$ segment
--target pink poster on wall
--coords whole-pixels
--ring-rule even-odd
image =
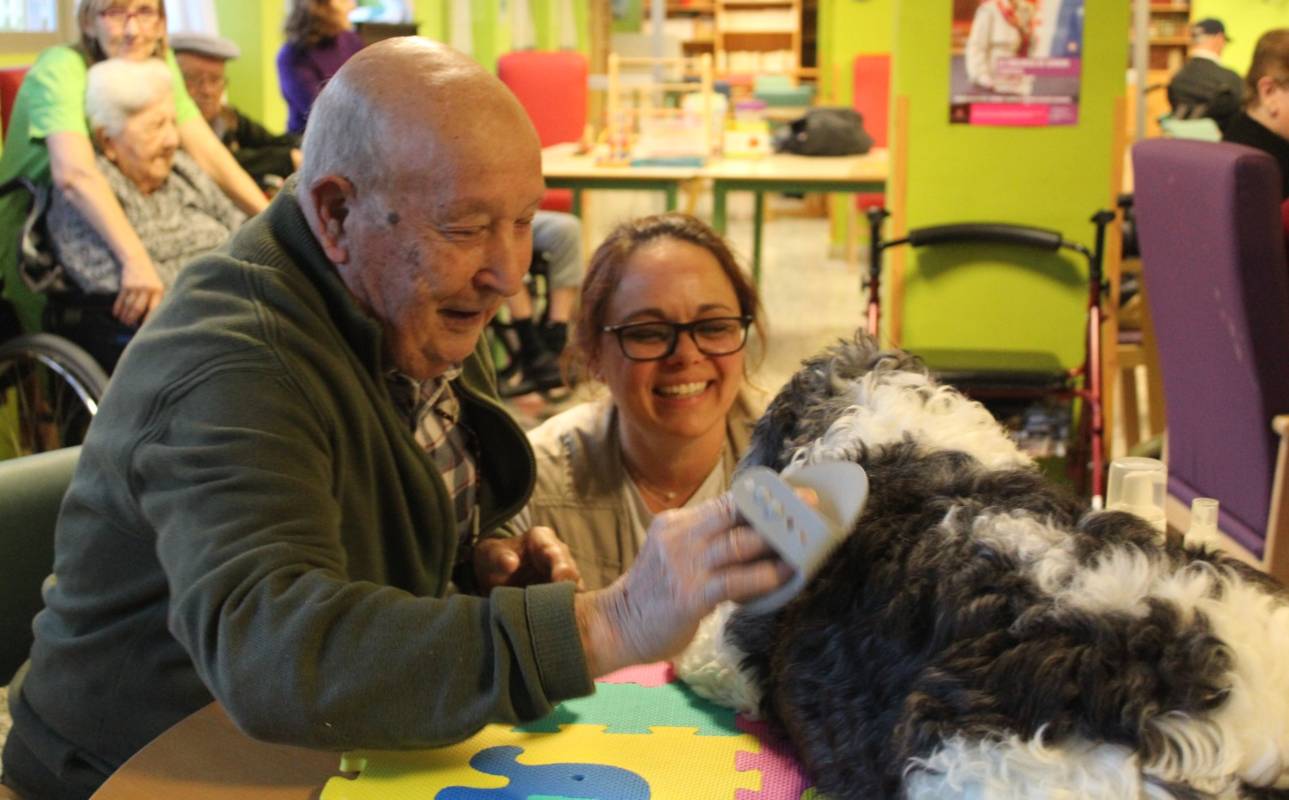
[[[1036,126],[1073,125],[1078,121],[1082,52],[1084,0],[952,0],[950,123],[960,124],[1004,126]]]

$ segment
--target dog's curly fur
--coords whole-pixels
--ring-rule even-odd
[[[870,478],[870,495],[857,527],[803,591],[780,611],[763,616],[724,608],[677,664],[678,673],[702,693],[748,711],[759,710],[791,740],[818,787],[832,798],[925,797],[1197,797],[1279,796],[1289,784],[1289,666],[1289,600],[1280,585],[1238,561],[1161,535],[1136,516],[1114,512],[1089,513],[1079,498],[1046,481],[980,405],[934,382],[916,359],[897,351],[880,351],[869,337],[861,334],[806,362],[761,418],[744,464],[781,470],[792,463],[847,458],[862,464]]]

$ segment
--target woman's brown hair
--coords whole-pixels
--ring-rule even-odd
[[[1246,107],[1255,109],[1260,103],[1258,89],[1258,84],[1263,77],[1270,77],[1278,84],[1289,87],[1289,28],[1280,28],[1267,31],[1260,37],[1255,45],[1252,61],[1245,79]]]
[[[309,48],[334,35],[319,12],[330,4],[329,0],[292,0],[283,31],[288,43],[301,48]]]
[[[665,213],[632,220],[618,225],[593,254],[581,290],[578,318],[574,327],[569,355],[571,372],[581,377],[589,376],[590,367],[599,357],[602,328],[607,324],[608,307],[615,290],[622,280],[627,263],[636,251],[655,240],[674,239],[688,242],[711,252],[734,289],[741,315],[751,316],[759,341],[765,343],[766,335],[758,292],[738,263],[724,239],[705,223],[689,214]]]
[[[87,56],[89,63],[93,64],[108,58],[97,38],[91,34],[93,19],[103,11],[117,5],[127,5],[117,0],[81,0],[77,10],[77,18],[80,35],[79,45],[83,53]],[[162,27],[153,56],[164,59],[167,47],[166,24],[166,13],[164,0],[160,0],[157,5],[159,15],[157,24]]]

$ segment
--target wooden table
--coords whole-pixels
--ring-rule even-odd
[[[824,157],[777,154],[758,159],[725,159],[705,167],[701,174],[713,181],[713,227],[723,235],[726,231],[726,197],[730,191],[751,191],[755,193],[754,228],[752,267],[754,279],[759,282],[765,192],[800,192],[879,193],[884,191],[890,168],[886,149],[874,149],[867,154],[850,156]]]
[[[596,163],[596,158],[589,154],[577,154],[573,142],[545,148],[542,152],[542,164],[543,174],[548,188],[568,188],[573,190],[572,214],[582,216],[582,191],[603,189],[657,191],[665,192],[667,211],[676,210],[680,184],[698,176],[703,168],[694,166],[660,167],[637,167],[626,165],[611,166]]]
[[[315,800],[330,777],[339,774],[340,754],[255,741],[238,730],[220,706],[214,702],[171,727],[128,760],[95,793],[91,800],[138,800],[158,798],[182,798],[186,800]]]

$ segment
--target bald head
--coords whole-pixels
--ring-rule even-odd
[[[301,193],[326,174],[339,174],[359,183],[388,185],[413,172],[428,160],[463,156],[457,150],[474,142],[502,140],[510,147],[540,149],[538,137],[522,107],[505,86],[468,56],[441,44],[419,37],[403,37],[384,40],[361,50],[348,61],[322,90],[312,109],[304,139],[299,186]]]
[[[522,107],[499,81],[463,54],[423,39],[406,38],[381,41],[352,57],[321,92],[307,123],[297,199],[316,240],[361,309],[383,326],[386,355],[402,372],[419,380],[437,375],[468,358],[503,298],[519,291],[532,256],[531,225],[543,193],[539,138]]]

